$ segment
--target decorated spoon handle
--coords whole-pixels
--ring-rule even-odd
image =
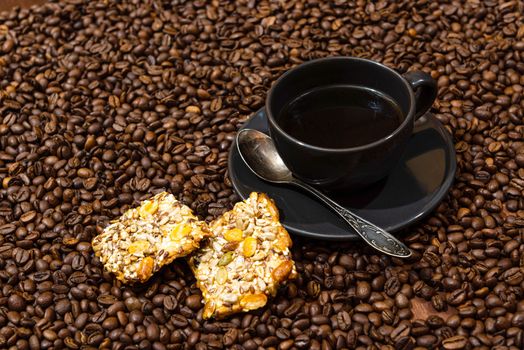
[[[292,183],[302,188],[314,195],[341,216],[357,233],[364,241],[377,250],[388,255],[403,258],[411,257],[411,251],[407,246],[389,233],[373,224],[356,215],[332,200],[321,192],[309,185],[295,178]]]

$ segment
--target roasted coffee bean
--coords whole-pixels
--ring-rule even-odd
[[[410,324],[406,321],[403,321],[395,328],[391,331],[390,336],[393,341],[395,341],[401,338],[410,334],[411,328]]]
[[[319,283],[315,281],[309,281],[307,285],[307,292],[309,296],[313,297],[317,297],[320,292],[321,287]]]
[[[131,312],[132,311],[141,309],[142,304],[138,298],[134,297],[128,297],[130,298],[126,298],[124,302],[127,309],[127,310]]]
[[[442,341],[442,347],[447,350],[457,350],[466,348],[466,347],[468,343],[467,339],[463,336],[459,335],[447,338]]]
[[[458,289],[448,294],[447,298],[447,302],[451,305],[453,305],[455,306],[460,304],[465,300],[466,296],[466,295],[465,291],[461,289]]]
[[[305,334],[299,334],[295,339],[295,346],[299,349],[308,349],[309,347],[310,342],[310,338]]]
[[[235,328],[231,328],[225,333],[223,338],[223,342],[225,346],[230,346],[232,345],[237,341],[238,337],[238,330]]]
[[[407,320],[412,318],[413,317],[413,313],[411,309],[409,308],[404,308],[398,310],[397,314],[400,320]]]
[[[404,336],[395,341],[395,349],[399,349],[404,350],[413,349],[415,345],[415,341],[413,337],[408,336]]]
[[[394,296],[399,291],[401,287],[401,283],[395,275],[387,280],[384,286],[384,290],[388,296]]]
[[[433,348],[437,341],[438,340],[436,336],[429,334],[418,337],[416,340],[417,345],[427,349],[432,348]]]
[[[431,301],[433,308],[437,311],[443,311],[446,309],[446,305],[445,302],[440,294],[436,294],[431,297]]]
[[[175,310],[178,304],[177,300],[174,296],[170,295],[168,295],[163,298],[163,305],[166,310],[171,311]]]
[[[10,310],[17,311],[21,311],[25,309],[26,307],[26,301],[20,295],[16,294],[11,294],[7,300],[7,306]]]
[[[284,315],[287,317],[291,317],[295,315],[300,311],[304,304],[304,302],[297,300],[293,302],[292,302],[290,306],[284,311]]]
[[[395,321],[395,316],[394,312],[388,309],[387,310],[383,310],[381,314],[382,319],[385,324],[392,325]]]
[[[337,314],[337,315],[336,319],[338,328],[343,331],[346,331],[350,329],[351,325],[351,318],[350,314],[346,311],[342,311]]]
[[[102,327],[105,329],[110,331],[115,329],[118,328],[119,324],[118,319],[115,317],[107,317],[102,323]]]
[[[201,296],[197,294],[195,294],[188,297],[185,302],[188,307],[194,310],[198,310],[201,306]]]
[[[410,303],[410,302],[409,298],[405,295],[401,293],[399,293],[395,295],[395,304],[399,309],[409,307]]]
[[[151,323],[153,324],[149,324],[146,328],[146,336],[149,341],[153,342],[159,339],[160,335],[160,330],[157,324]]]
[[[357,281],[356,292],[356,297],[362,300],[367,300],[371,294],[371,287],[369,283],[365,281],[359,281],[358,283]]]
[[[444,321],[440,316],[436,315],[432,315],[427,318],[426,322],[429,327],[434,329],[442,327],[444,325]]]
[[[379,275],[372,280],[371,285],[372,289],[376,291],[380,291],[383,290],[386,280],[385,276]]]
[[[290,338],[291,335],[289,330],[284,328],[280,328],[276,330],[275,334],[278,339],[283,340]]]

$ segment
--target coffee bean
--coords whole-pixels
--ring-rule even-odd
[[[124,303],[128,311],[132,311],[141,309],[142,303],[135,297],[130,297],[126,299],[125,299]]]
[[[300,334],[302,335],[298,335],[295,339],[295,346],[299,349],[307,349],[310,343],[310,341],[309,337],[305,334]]]
[[[446,307],[446,305],[443,299],[440,294],[436,294],[431,297],[431,301],[433,308],[437,311],[444,311]]]
[[[306,318],[303,318],[296,321],[292,323],[293,328],[296,328],[300,330],[304,330],[308,328],[310,325],[310,320]]]
[[[400,282],[396,276],[393,276],[387,280],[384,286],[384,290],[388,296],[394,296],[400,290],[401,286]]]
[[[57,334],[53,330],[49,329],[42,331],[42,335],[46,340],[51,341],[53,341],[57,339],[58,338]]]
[[[447,350],[455,350],[464,349],[467,345],[468,344],[467,340],[464,336],[458,335],[456,336],[450,337],[443,340],[442,343],[443,348]]]
[[[290,338],[291,335],[289,330],[284,328],[280,328],[276,330],[275,334],[278,339],[283,340]]]
[[[175,297],[171,295],[168,295],[163,298],[163,305],[166,310],[171,311],[175,310],[178,304],[178,303]]]
[[[419,336],[416,340],[417,345],[426,348],[433,348],[434,346],[437,342],[437,337],[433,335],[429,334],[428,335],[424,335],[420,337]]]
[[[63,315],[65,314],[71,310],[71,304],[69,300],[65,299],[62,299],[57,302],[56,301],[55,310],[59,315]]]
[[[202,307],[201,300],[201,296],[197,294],[195,294],[188,297],[185,302],[188,307],[194,310],[197,310]]]
[[[102,323],[102,327],[105,329],[110,331],[115,329],[118,328],[119,324],[118,319],[115,317],[107,317]]]
[[[354,270],[355,268],[355,264],[356,264],[355,260],[352,256],[344,254],[339,257],[339,263],[340,265],[348,270]]]
[[[466,296],[466,294],[464,290],[458,289],[450,293],[449,293],[447,297],[447,301],[450,305],[454,305],[455,306],[460,304],[465,300]]]
[[[426,251],[423,255],[423,259],[430,265],[435,268],[439,266],[441,264],[441,260],[437,254],[433,252],[429,251]]]
[[[187,325],[188,323],[187,319],[183,315],[177,314],[176,314],[171,317],[171,322],[177,327],[183,327]]]
[[[328,324],[329,322],[329,321],[328,317],[321,315],[316,315],[311,318],[312,323],[317,325]]]
[[[146,328],[146,336],[149,341],[153,342],[159,339],[160,335],[160,330],[157,324],[151,323],[153,324],[149,324]]]
[[[457,328],[460,324],[461,319],[460,318],[458,315],[453,315],[449,317],[448,318],[446,321],[447,326],[448,326],[451,328]]]
[[[403,349],[401,350],[408,349],[413,349],[413,348],[415,345],[415,341],[412,337],[406,336],[404,336],[400,338],[395,342],[395,349]]]
[[[386,278],[384,276],[380,275],[379,275],[372,280],[371,285],[372,289],[376,291],[382,291],[386,282]]]
[[[358,283],[357,281],[356,292],[356,297],[362,300],[367,300],[369,297],[371,293],[371,287],[369,283],[365,281],[359,281]]]
[[[454,336],[454,331],[449,327],[447,325],[436,330],[435,334],[443,339],[446,339]]]
[[[200,333],[197,331],[195,331],[190,333],[187,339],[187,342],[189,346],[194,346],[199,342],[200,338]]]
[[[243,348],[244,348],[248,350],[254,350],[258,348],[258,346],[254,340],[250,339],[249,339],[242,344]]]
[[[507,284],[510,285],[519,285],[524,279],[524,273],[522,272],[522,268],[518,267],[514,267],[507,270],[503,273],[502,277]]]
[[[440,316],[436,315],[432,315],[428,317],[426,321],[427,325],[432,328],[439,328],[443,326],[444,326],[444,321]]]
[[[223,341],[224,345],[229,346],[233,345],[237,340],[238,338],[238,330],[235,328],[231,328],[224,334]]]
[[[16,294],[11,294],[7,300],[7,305],[10,310],[17,311],[21,311],[25,309],[26,307],[26,303],[25,301],[20,295]]]
[[[351,325],[351,318],[350,314],[346,311],[342,311],[337,314],[337,315],[336,319],[338,328],[342,330],[342,331],[346,331],[350,329]]]
[[[405,308],[409,306],[410,305],[410,301],[408,297],[405,295],[401,293],[399,293],[395,295],[395,305],[399,308]]]
[[[399,319],[404,320],[410,319],[413,317],[413,313],[410,308],[404,308],[398,310],[397,314],[399,318]]]
[[[141,311],[137,310],[134,310],[129,313],[129,321],[135,324],[141,324],[144,319],[144,315]]]
[[[394,312],[388,309],[382,311],[381,316],[382,319],[385,324],[392,325],[395,321],[395,316]]]
[[[410,331],[411,331],[411,327],[408,322],[404,321],[400,323],[399,324],[399,325],[391,331],[390,336],[393,341],[396,341],[401,338],[405,336],[409,335]]]

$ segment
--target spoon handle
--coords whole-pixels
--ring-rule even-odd
[[[411,256],[411,250],[403,243],[389,233],[373,224],[356,215],[332,200],[321,192],[309,185],[297,179],[293,179],[293,184],[300,187],[313,194],[337,213],[356,231],[359,236],[371,246],[377,250],[391,256],[406,258]]]

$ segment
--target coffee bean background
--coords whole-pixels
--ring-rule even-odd
[[[524,1],[330,1],[255,1],[65,0],[27,9],[14,8],[0,15],[0,349],[257,349],[261,348],[286,349],[524,349],[524,95]],[[401,235],[415,253],[408,262],[383,256],[357,243],[334,245],[295,239],[294,253],[300,277],[283,289],[264,309],[218,321],[202,321],[201,295],[184,261],[176,261],[145,285],[124,286],[105,272],[89,246],[92,238],[110,220],[145,198],[167,188],[205,220],[218,216],[238,201],[227,176],[227,154],[236,130],[255,111],[263,106],[267,90],[280,74],[303,61],[334,55],[350,55],[377,60],[402,72],[415,68],[428,72],[438,81],[439,95],[432,111],[453,135],[459,164],[453,189],[433,214]]]

